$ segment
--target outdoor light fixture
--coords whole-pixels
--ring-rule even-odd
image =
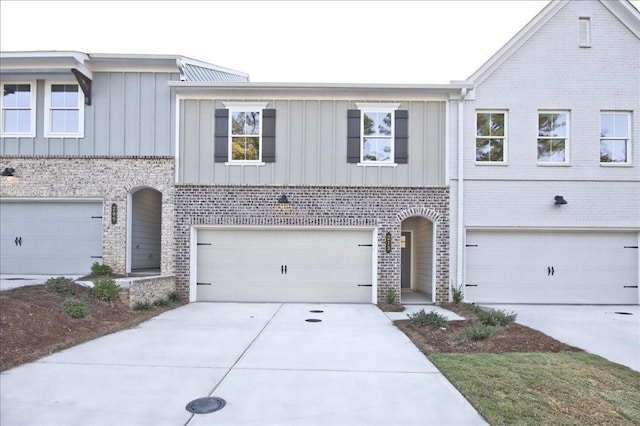
[[[555,195],[555,205],[563,205],[568,204],[566,200],[562,197],[564,196],[557,195],[556,197]]]
[[[1,176],[6,177],[13,177],[14,175],[15,169],[8,167],[6,167],[0,174]]]
[[[282,194],[278,199],[278,203],[281,204],[290,204],[290,202],[285,194]]]

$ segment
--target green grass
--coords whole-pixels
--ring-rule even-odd
[[[491,425],[590,425],[599,424],[640,425],[640,373],[591,354],[563,352],[565,353],[459,354],[434,353],[428,357],[462,394],[468,399]]]

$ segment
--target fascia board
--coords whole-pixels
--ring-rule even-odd
[[[640,38],[640,12],[631,3],[626,0],[612,1],[604,1],[600,0],[600,3],[606,8],[626,27],[634,34],[636,38]]]

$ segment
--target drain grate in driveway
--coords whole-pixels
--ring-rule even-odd
[[[204,397],[192,401],[186,406],[186,410],[192,413],[197,414],[204,414],[211,413],[217,411],[221,409],[226,405],[226,401],[224,399],[217,397]]]

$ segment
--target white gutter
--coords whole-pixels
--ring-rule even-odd
[[[464,225],[463,221],[464,205],[464,141],[464,122],[463,118],[464,112],[464,100],[468,93],[467,88],[462,88],[458,105],[458,130],[457,165],[458,171],[457,175],[458,179],[457,194],[457,241],[456,286],[461,288],[463,284],[463,257],[464,251],[463,247],[464,239]]]

